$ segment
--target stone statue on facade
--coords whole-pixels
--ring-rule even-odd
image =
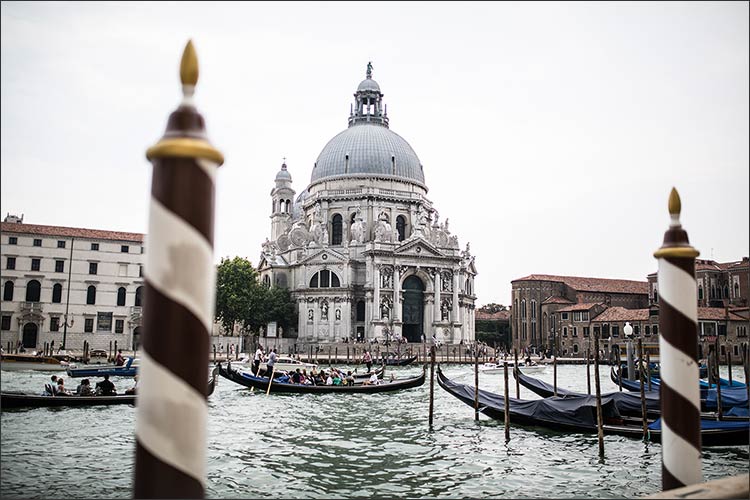
[[[389,266],[383,266],[381,269],[381,288],[389,289],[392,288],[393,276],[393,269]]]
[[[358,206],[355,212],[355,222],[352,224],[351,231],[352,236],[351,241],[352,244],[364,244],[365,239],[366,235],[366,224],[362,217],[361,210]]]
[[[392,242],[393,232],[392,227],[388,221],[388,217],[385,211],[386,210],[382,210],[378,217],[378,221],[375,227],[375,241],[380,242]]]
[[[327,231],[322,221],[320,213],[320,205],[315,204],[311,218],[309,233],[310,235],[310,244],[320,245],[321,247],[324,243],[327,243],[327,238],[325,238]]]
[[[384,297],[381,303],[380,308],[380,318],[383,319],[390,319],[390,315],[391,305],[390,300],[386,297]]]
[[[321,305],[321,319],[323,320],[327,320],[328,318],[328,310],[329,308],[327,300],[324,300]]]
[[[424,206],[420,205],[417,215],[417,220],[414,229],[414,235],[419,236],[425,239],[429,240],[430,231],[429,224],[429,214],[427,210]]]
[[[441,314],[441,319],[446,322],[449,318],[450,309],[452,308],[451,302],[450,298],[445,298],[441,300],[441,308],[440,306]]]

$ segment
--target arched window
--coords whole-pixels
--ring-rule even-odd
[[[736,283],[734,285],[734,296],[735,298],[739,298],[740,294],[739,289],[739,285],[740,284]]]
[[[270,278],[270,276],[266,274],[266,275],[263,276],[263,283],[266,287],[270,287],[271,283]]]
[[[729,298],[729,290],[728,286],[725,285],[724,288],[724,298]]]
[[[703,300],[704,296],[703,288],[704,287],[700,286],[698,288],[698,298],[699,300]]]
[[[285,212],[287,213],[291,213],[291,200],[286,200],[285,205]]]
[[[139,286],[136,290],[135,295],[135,304],[133,304],[137,307],[142,306],[142,298],[143,286]]]
[[[328,270],[321,270],[313,275],[310,281],[310,288],[321,288],[340,287],[340,280],[336,274]]]
[[[14,283],[11,281],[6,281],[4,285],[3,292],[3,300],[6,301],[12,301],[13,299],[14,287]]]
[[[343,220],[341,214],[335,214],[332,219],[331,245],[341,245],[343,236]]]
[[[53,287],[52,294],[52,302],[55,303],[61,303],[62,291],[62,286],[60,283],[56,283]]]
[[[28,302],[40,302],[40,295],[41,285],[39,281],[35,280],[32,280],[27,283],[26,290],[26,296],[25,300]]]
[[[521,317],[522,319],[526,319],[527,315],[526,306],[526,302],[524,298],[521,302]]]
[[[406,220],[403,215],[399,215],[396,219],[396,227],[398,234],[398,241],[404,241],[406,238]]]
[[[356,307],[356,321],[361,322],[361,321],[365,321],[365,302],[363,301],[358,301]]]
[[[96,298],[96,287],[92,285],[90,285],[87,289],[87,296],[86,303],[90,305],[91,305],[95,304]]]
[[[119,289],[118,287],[117,298],[117,306],[125,306],[126,300],[126,291],[125,287],[120,287]]]
[[[532,320],[535,320],[536,318],[536,302],[537,301],[533,300],[531,302],[531,316]]]
[[[658,290],[656,289],[654,289],[653,297],[654,303],[658,303]]]

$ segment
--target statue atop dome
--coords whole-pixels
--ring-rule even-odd
[[[366,74],[366,78],[371,79],[372,77],[372,73],[373,67],[371,61],[368,61]]]

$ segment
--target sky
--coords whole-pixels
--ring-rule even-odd
[[[144,152],[162,136],[168,116],[180,102],[179,61],[188,38],[194,41],[201,71],[194,101],[206,120],[209,139],[226,156],[217,178],[215,258],[243,256],[257,265],[263,240],[270,235],[270,190],[284,157],[298,194],[308,185],[314,161],[327,142],[346,127],[352,96],[370,61],[388,107],[391,129],[409,141],[422,162],[431,201],[464,247],[468,241],[479,273],[475,285],[478,303],[510,304],[511,281],[533,273],[640,280],[656,270],[654,255],[668,226],[667,198],[673,185],[682,196],[682,223],[702,257],[726,263],[750,254],[748,2],[520,3],[386,2],[250,2],[84,3],[2,2],[0,64],[0,212],[21,215],[26,223],[138,232],[147,229],[151,169]]]

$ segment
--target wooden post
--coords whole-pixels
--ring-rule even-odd
[[[728,373],[728,377],[729,385],[731,388],[733,380],[732,373],[732,353],[731,346],[728,342],[727,347],[727,355]]]
[[[645,381],[644,382],[645,373],[643,366],[643,355],[642,340],[639,336],[637,345],[638,353],[638,370],[640,385],[640,395],[642,416],[643,439],[645,442],[648,438],[648,432],[647,413],[644,387]]]
[[[665,232],[663,246],[653,254],[658,261],[659,312],[661,367],[661,373],[662,463],[662,489],[667,490],[702,482],[699,377],[697,359],[697,347],[698,343],[695,266],[695,259],[700,253],[689,244],[687,233],[680,224],[681,203],[677,191],[673,188],[668,203],[671,220],[669,229]]]
[[[109,343],[109,349],[108,362],[111,362],[113,359],[112,351],[113,343],[111,340]]]
[[[719,369],[720,365],[718,334],[715,341],[714,355],[715,353],[714,361],[714,365],[716,373],[715,381],[716,385],[717,399],[717,411],[718,419],[721,420],[723,415],[722,407],[721,390],[721,382]],[[709,389],[710,391],[710,384]]]
[[[208,411],[206,399],[210,334],[212,328],[215,297],[215,267],[213,259],[213,231],[216,169],[223,163],[223,156],[207,142],[203,118],[196,109],[192,98],[198,78],[197,58],[192,42],[188,42],[183,53],[180,69],[183,98],[178,108],[170,115],[165,135],[145,153],[153,166],[148,236],[145,256],[142,359],[139,368],[140,378],[135,426],[136,442],[134,498],[201,498],[205,497],[207,425]]]
[[[557,397],[557,364],[556,360],[557,356],[555,355],[553,358],[553,384],[554,396]]]
[[[519,370],[518,363],[518,349],[514,347],[514,370]],[[518,376],[515,377],[516,383],[516,399],[520,399],[520,384]]]
[[[652,391],[651,369],[650,366],[650,353],[646,353],[646,371],[648,383],[648,391]]]
[[[595,382],[596,403],[597,423],[598,436],[599,454],[600,458],[604,458],[603,422],[603,418],[601,404],[601,396],[599,372],[599,336],[597,332],[594,333],[595,343],[595,355],[594,360]]]
[[[587,348],[586,355],[586,363],[587,385],[587,394],[591,396],[590,363],[590,348]]]
[[[336,345],[335,350],[335,359],[338,365],[338,348]]]
[[[474,401],[475,421],[479,421],[479,406],[478,402],[479,390],[478,386],[479,382],[478,368],[479,354],[478,347],[475,352],[475,384]]]
[[[435,357],[435,346],[433,345],[430,349],[430,385],[429,408],[429,427],[431,431],[433,424],[434,396],[434,379]]]
[[[113,353],[116,358],[118,351],[118,343],[116,339],[114,342],[114,349]]]
[[[509,368],[506,360],[504,363],[504,416],[505,436],[506,442],[510,440],[509,423],[510,423],[509,416],[509,376],[508,372]]]
[[[350,349],[348,345],[347,347],[347,364],[351,363],[350,362]]]
[[[308,361],[309,363],[313,363],[312,343],[311,345],[310,343],[309,348],[309,354]]]
[[[217,345],[213,344],[213,359],[214,363],[216,363],[217,355],[217,351],[216,346]]]

